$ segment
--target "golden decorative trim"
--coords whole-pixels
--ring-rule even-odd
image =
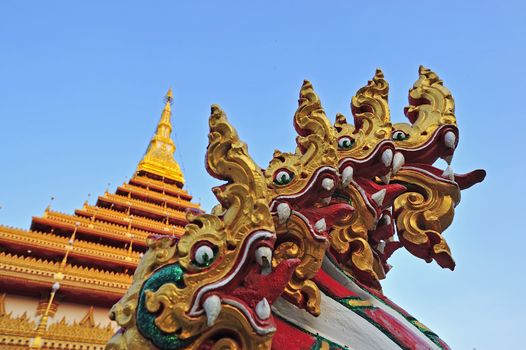
[[[186,216],[183,211],[161,206],[159,205],[144,201],[114,194],[107,193],[103,196],[99,197],[99,200],[106,200],[109,202],[127,207],[135,208],[152,213],[158,215],[162,217],[168,217],[186,221]]]
[[[62,272],[61,289],[66,289],[69,287],[80,288],[86,290],[91,290],[104,293],[117,294],[123,294],[131,282],[131,276],[121,273],[117,273],[67,264]],[[29,257],[22,257],[10,254],[0,253],[0,278],[8,278],[26,281],[29,286],[32,283],[51,285],[55,280],[55,274],[59,269],[60,263]]]
[[[176,197],[181,196],[186,198],[189,202],[192,198],[192,197],[185,189],[181,188],[174,184],[171,184],[151,178],[144,176],[138,176],[137,174],[131,178],[129,182],[131,184],[135,184],[135,183],[150,187],[159,190],[164,191],[169,194]]]
[[[22,244],[29,250],[39,250],[46,249],[57,253],[64,254],[67,249],[71,248],[71,255],[75,255],[119,265],[128,266],[136,266],[140,257],[138,252],[130,252],[126,249],[118,248],[91,242],[76,240],[71,247],[68,243],[68,238],[59,236],[53,234],[17,229],[4,226],[0,226],[0,240],[8,244]]]
[[[139,186],[134,185],[126,183],[118,187],[119,190],[129,192],[133,194],[141,194],[154,199],[168,203],[178,206],[183,209],[190,208],[194,208],[199,209],[201,205],[192,202],[165,194],[160,193],[155,191],[145,189]]]
[[[168,225],[163,222],[136,215],[130,215],[126,213],[106,208],[86,205],[82,209],[76,210],[76,213],[86,213],[97,219],[108,220],[116,219],[123,222],[123,224],[129,224],[132,226],[141,226],[158,233],[170,234],[173,228],[176,235],[181,235],[184,231],[184,227],[179,225]]]

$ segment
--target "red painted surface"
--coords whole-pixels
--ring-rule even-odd
[[[358,297],[358,295],[346,288],[340,284],[324,271],[320,269],[314,278],[315,283],[323,290],[328,294],[337,298],[354,297]]]
[[[425,341],[421,339],[421,335],[415,332],[420,332],[414,327],[410,329],[400,322],[397,319],[380,309],[374,308],[376,309],[364,309],[363,312],[369,316],[373,320],[385,329],[395,337],[399,343],[409,349],[420,350],[430,349]]]
[[[286,322],[278,317],[274,317],[277,330],[272,341],[272,350],[309,350],[315,343],[315,338],[311,335],[302,331]]]

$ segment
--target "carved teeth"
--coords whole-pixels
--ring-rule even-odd
[[[382,180],[384,184],[389,184],[391,176],[391,175],[390,171],[389,173],[383,176],[381,176],[381,180]]]
[[[390,149],[386,149],[383,153],[381,157],[382,161],[386,167],[389,167],[391,164],[393,160],[393,151]]]
[[[268,274],[268,273],[271,267],[272,255],[272,251],[269,247],[265,246],[262,246],[257,249],[255,253],[256,262],[263,268],[262,271],[263,274]]]
[[[383,189],[371,195],[371,198],[376,202],[378,206],[381,206],[383,202],[386,193],[386,189]]]
[[[322,180],[322,186],[325,190],[329,191],[333,189],[334,187],[334,182],[333,180],[329,178],[326,178]]]
[[[291,214],[291,210],[289,205],[286,203],[280,203],[277,207],[278,220],[280,224],[282,224],[286,222],[289,218]]]
[[[328,205],[329,205],[332,199],[332,196],[327,197],[323,198],[322,197],[321,201],[323,204]]]
[[[444,139],[445,144],[448,148],[455,149],[456,135],[451,131],[449,131],[445,134]]]
[[[383,241],[382,241],[378,243],[377,247],[376,247],[378,251],[382,254],[384,254],[384,251],[386,243]]]
[[[210,328],[215,322],[221,310],[221,299],[216,295],[211,295],[204,301],[203,305],[207,318],[207,324]]]
[[[315,223],[314,227],[316,231],[321,233],[322,232],[326,230],[326,222],[324,218],[322,218]]]
[[[381,219],[383,219],[383,224],[386,225],[390,225],[391,223],[391,217],[388,215],[384,214]]]
[[[397,173],[404,164],[405,163],[405,159],[402,153],[398,152],[397,151],[394,155],[393,162],[393,174],[395,174],[396,176]]]
[[[448,178],[452,181],[454,181],[454,173],[452,168],[449,164],[442,174],[442,177]]]
[[[262,320],[265,320],[269,318],[271,313],[271,309],[269,304],[266,298],[263,298],[263,299],[259,301],[255,308],[256,313],[258,317]]]
[[[354,170],[351,166],[348,166],[343,170],[342,175],[342,183],[344,187],[347,187],[351,182],[353,178],[353,174]]]

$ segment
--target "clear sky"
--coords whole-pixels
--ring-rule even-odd
[[[461,140],[452,165],[458,173],[484,167],[489,173],[485,182],[465,191],[453,225],[445,232],[458,266],[454,272],[426,263],[398,250],[391,262],[395,266],[384,283],[386,294],[446,340],[455,349],[479,350],[520,349],[526,329],[525,282],[524,174],[526,170],[523,137],[526,127],[524,84],[526,56],[526,7],[523,1],[252,1],[157,1],[153,2],[113,1],[3,1],[0,7],[0,223],[28,229],[31,217],[40,215],[54,195],[53,209],[71,213],[91,195],[91,202],[108,187],[112,191],[134,172],[160,117],[163,96],[170,85],[175,90],[174,119],[178,160],[182,163],[187,180],[187,188],[207,210],[215,203],[210,188],[215,183],[204,170],[203,158],[207,142],[209,106],[216,102],[224,108],[259,165],[266,166],[274,149],[294,150],[293,114],[300,85],[305,78],[312,81],[331,120],[338,111],[349,115],[350,96],[372,76],[376,67],[382,68],[391,86],[390,102],[394,121],[402,121],[408,89],[416,79],[420,63],[435,70],[454,94]]]

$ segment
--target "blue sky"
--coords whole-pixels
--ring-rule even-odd
[[[407,91],[416,78],[420,63],[437,71],[456,99],[460,141],[453,164],[458,173],[484,167],[488,172],[486,182],[464,192],[454,223],[445,234],[457,263],[456,271],[442,270],[435,264],[427,264],[399,250],[391,262],[395,266],[384,283],[386,294],[444,338],[455,349],[518,349],[525,329],[524,237],[523,210],[525,159],[523,141],[526,124],[523,81],[526,72],[525,3],[518,1],[375,1],[322,1],[180,2],[169,1],[143,2],[1,1],[0,8],[0,224],[28,228],[31,217],[40,215],[54,195],[53,209],[71,213],[91,195],[91,202],[109,186],[110,191],[132,174],[144,151],[160,116],[163,96],[170,85],[175,93],[174,116],[178,160],[183,164],[189,191],[208,209],[215,203],[209,188],[216,183],[203,169],[203,158],[207,142],[207,120],[211,103],[221,104],[259,164],[266,166],[274,149],[294,150],[292,117],[302,79],[311,79],[331,119],[338,111],[349,115],[349,99],[374,73],[374,68],[381,67],[391,85],[390,102],[394,121],[402,121]]]

